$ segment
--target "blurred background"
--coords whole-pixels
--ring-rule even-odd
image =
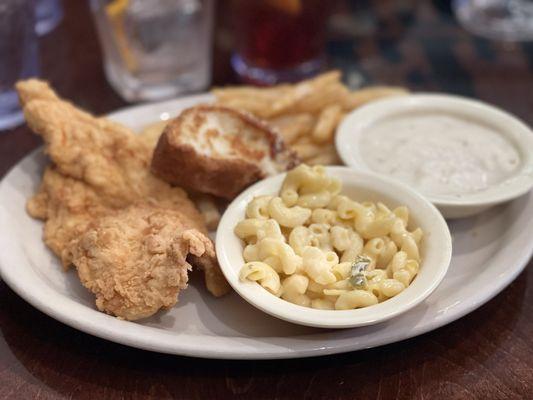
[[[241,82],[264,85],[301,79],[331,68],[341,68],[346,83],[354,88],[371,84],[406,86],[413,91],[441,91],[479,98],[508,109],[527,121],[532,122],[533,20],[533,3],[529,0],[331,0],[88,0],[72,1],[50,0],[3,0],[0,5],[0,126],[6,130],[22,122],[12,89],[15,80],[31,76],[39,76],[47,80],[65,96],[96,113],[104,113],[132,102],[154,101],[194,92],[206,91],[213,85],[225,85]]]

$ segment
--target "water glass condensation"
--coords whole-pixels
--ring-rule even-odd
[[[205,88],[210,84],[211,74],[211,51],[214,0],[90,0],[104,56],[104,68],[108,81],[121,96],[128,101],[149,101],[172,97],[185,92],[197,91]]]
[[[18,80],[38,75],[38,53],[37,40],[34,25],[34,15],[33,0],[1,0],[0,5],[0,129],[9,129],[23,122],[23,116],[18,103],[18,98],[13,86]]]
[[[491,39],[509,41],[533,41],[533,0],[454,0],[453,7],[456,16],[460,23],[468,30],[474,33]]]

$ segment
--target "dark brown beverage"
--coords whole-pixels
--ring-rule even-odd
[[[244,80],[253,81],[257,83],[273,83],[301,79],[319,71],[322,65],[322,59],[325,42],[325,29],[326,21],[331,5],[331,1],[317,0],[234,0],[234,19],[236,47],[236,54],[233,61],[234,67]],[[261,76],[261,72],[267,75],[265,81]]]

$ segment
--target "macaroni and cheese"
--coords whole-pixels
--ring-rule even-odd
[[[420,228],[409,230],[409,210],[403,205],[392,210],[382,203],[358,202],[340,194],[342,187],[338,179],[328,176],[324,167],[301,165],[287,173],[278,196],[262,196],[254,198],[246,208],[246,218],[235,226],[235,234],[245,242],[243,257],[246,263],[240,271],[240,279],[257,282],[273,294],[297,305],[327,310],[344,310],[371,306],[395,296],[409,286],[417,274],[421,260],[419,246],[424,234]]]

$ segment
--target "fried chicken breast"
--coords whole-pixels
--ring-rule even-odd
[[[66,176],[58,172],[55,167],[49,166],[45,170],[40,188],[37,194],[27,202],[26,209],[31,216],[44,220],[43,241],[60,258],[65,270],[71,265],[71,260],[65,250],[67,245],[75,238],[84,232],[92,221],[103,215],[109,214],[113,209],[105,204],[103,200],[90,186],[81,181]]]
[[[128,320],[133,320],[150,316],[161,308],[168,308],[175,304],[179,291],[187,286],[187,274],[191,267],[187,259],[188,255],[214,260],[215,255],[212,242],[203,234],[192,227],[188,218],[177,211],[155,207],[151,205],[141,204],[127,207],[112,215],[105,216],[90,224],[86,231],[67,246],[69,257],[76,266],[82,284],[96,295],[96,305],[100,310]]]
[[[29,214],[45,221],[43,238],[45,242],[61,259],[64,266],[75,265],[83,284],[96,294],[98,309],[131,320],[143,318],[154,313],[161,307],[169,307],[176,302],[178,291],[187,285],[186,272],[189,267],[184,261],[190,253],[194,265],[204,269],[208,289],[217,296],[230,290],[216,262],[203,219],[183,189],[171,186],[152,175],[149,168],[152,151],[150,141],[140,138],[125,127],[103,118],[97,118],[60,99],[45,82],[32,79],[16,84],[27,123],[33,131],[43,137],[46,150],[54,164],[45,171],[39,192],[26,204]],[[193,232],[197,241],[210,244],[192,249],[188,240],[182,237],[186,230]],[[156,221],[165,220],[169,228],[153,228]],[[161,243],[165,256],[154,251],[153,243]],[[101,239],[102,235],[111,238],[111,243]],[[122,232],[125,236],[110,234],[105,232]],[[121,258],[120,251],[128,256]]]

